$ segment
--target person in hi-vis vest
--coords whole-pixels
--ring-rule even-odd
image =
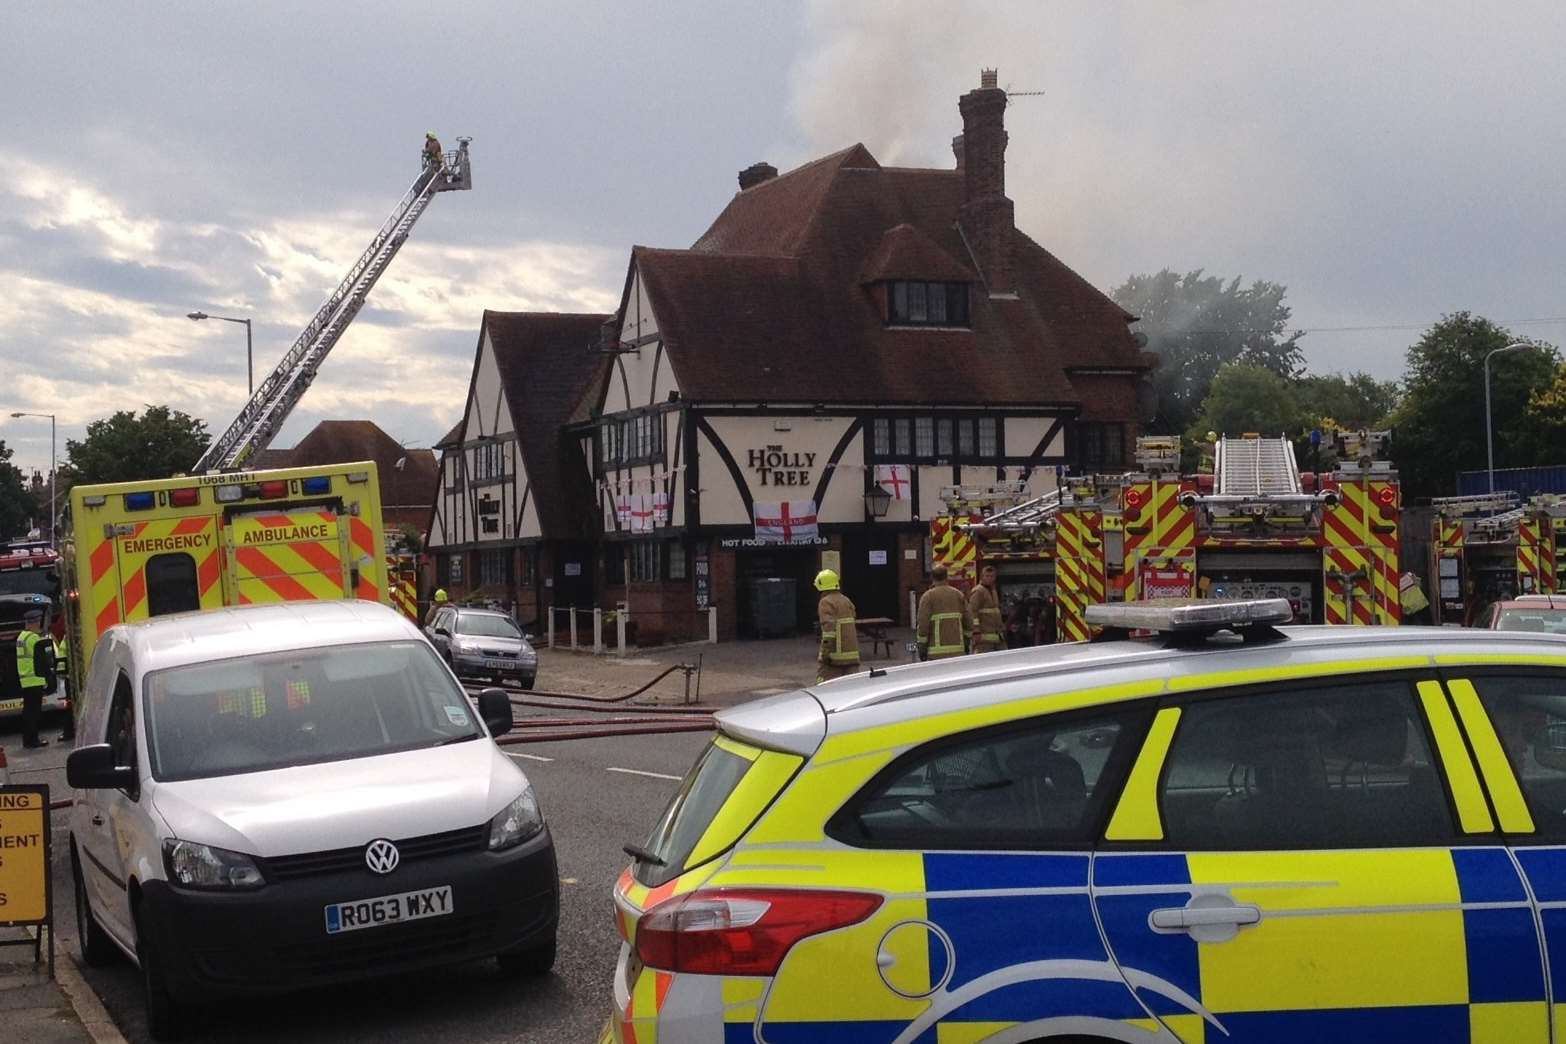
[[[921,597],[918,604],[916,638],[920,659],[938,659],[964,655],[967,636],[971,628],[967,602],[961,592],[949,585],[947,567],[937,564],[932,570],[932,585]]]
[[[975,654],[1006,649],[1005,624],[995,587],[997,576],[995,566],[985,565],[980,572],[979,581],[969,595],[967,605],[971,623],[971,649]]]
[[[855,608],[851,600],[841,592],[838,574],[832,569],[823,569],[816,576],[814,584],[821,596],[818,605],[818,618],[821,638],[818,656],[818,682],[860,672],[861,668],[855,617]]]

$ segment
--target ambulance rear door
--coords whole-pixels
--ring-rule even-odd
[[[204,514],[179,517],[149,518],[113,525],[113,543],[98,546],[91,557],[94,594],[102,591],[101,607],[112,606],[116,586],[121,609],[117,619],[107,619],[107,623],[138,621],[171,613],[218,607],[224,604],[217,515]],[[99,565],[107,565],[104,547],[111,547],[115,577]]]
[[[286,601],[335,600],[351,597],[358,582],[358,567],[349,565],[347,520],[332,507],[317,505],[301,508],[284,507],[232,515],[228,521],[225,540],[229,575],[238,605]]]

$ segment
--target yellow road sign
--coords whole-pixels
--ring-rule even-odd
[[[0,926],[48,922],[49,918],[48,874],[49,822],[47,791],[43,787],[0,787]]]

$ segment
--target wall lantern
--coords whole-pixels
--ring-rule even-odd
[[[893,495],[876,483],[865,495],[864,499],[867,511],[872,518],[881,519],[888,515]]]

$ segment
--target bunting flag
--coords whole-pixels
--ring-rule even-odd
[[[894,500],[899,501],[910,499],[910,482],[908,465],[899,464],[876,465],[875,482],[892,495]]]
[[[812,500],[756,503],[754,509],[755,538],[759,543],[782,544],[813,542],[819,538],[816,502]]]
[[[651,533],[654,528],[654,521],[653,496],[646,494],[637,494],[630,497],[630,531],[634,533]]]
[[[668,494],[664,492],[654,493],[652,506],[653,514],[653,521],[656,526],[665,526],[669,524],[670,512],[670,499]]]
[[[632,500],[630,496],[622,494],[615,497],[615,516],[617,524],[622,528],[628,528],[631,522]]]

